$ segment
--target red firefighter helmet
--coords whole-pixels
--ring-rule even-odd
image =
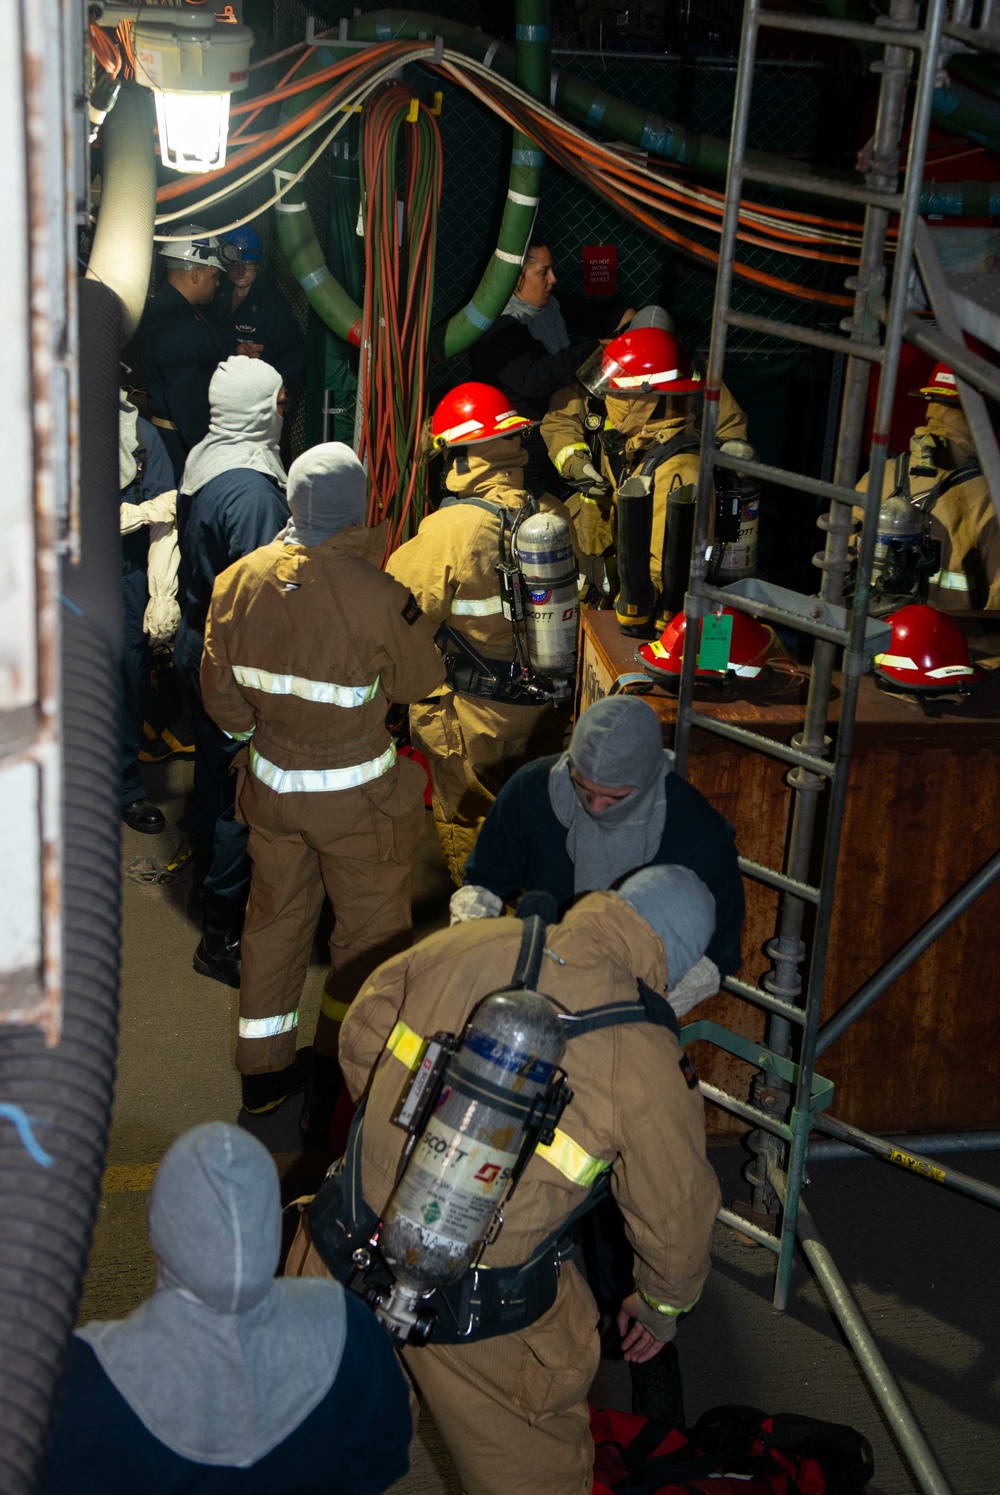
[[[770,632],[757,619],[724,606],[720,613],[733,619],[728,665],[724,671],[698,667],[696,673],[700,678],[720,680],[730,674],[743,679],[753,679],[759,676],[766,664],[771,640]],[[687,620],[683,612],[679,612],[667,625],[659,640],[640,645],[636,651],[636,657],[652,677],[675,681],[679,679]]]
[[[935,366],[928,384],[911,393],[915,396],[928,400],[958,404],[960,399],[955,374],[948,365],[938,362]]]
[[[926,604],[909,604],[891,615],[885,620],[893,626],[889,651],[875,655],[875,674],[880,680],[898,688],[923,694],[947,694],[983,678],[983,672],[971,663],[966,639],[961,629],[952,617]]]
[[[469,445],[519,434],[531,428],[535,423],[519,414],[511,405],[510,399],[495,387],[484,383],[466,382],[456,387],[440,401],[432,416],[431,424],[433,447],[438,450],[458,445]]]
[[[690,358],[675,334],[661,327],[643,327],[621,333],[591,355],[578,371],[578,378],[592,394],[602,398],[612,395],[625,398],[633,398],[652,393],[673,395],[695,392],[703,386],[702,376],[692,367]]]

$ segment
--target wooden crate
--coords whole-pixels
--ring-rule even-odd
[[[1000,846],[1000,678],[997,671],[963,704],[941,706],[939,716],[927,717],[918,703],[886,696],[868,676],[861,683],[823,1012],[830,1017]],[[1000,886],[994,884],[822,1058],[817,1068],[837,1085],[831,1110],[842,1119],[878,1132],[993,1128],[1000,1122]],[[791,795],[785,764],[693,729],[689,779],[734,826],[741,855],[781,868]],[[724,720],[788,743],[801,726],[809,671],[778,660],[767,679],[737,687],[698,686],[698,708]],[[637,669],[634,641],[622,638],[611,612],[587,612],[583,624],[579,689],[580,708],[609,693],[619,676]],[[775,933],[779,895],[748,879],[741,978],[757,983],[770,965],[763,948]],[[703,1043],[692,1052],[701,1077],[744,1098],[751,1068]],[[724,993],[695,1011],[758,1041],[763,1037],[765,1014]],[[672,741],[676,701],[658,686],[644,698],[663,723],[665,743]],[[968,624],[974,654],[1000,654],[1000,633],[986,633],[982,621]],[[714,1135],[744,1131],[744,1124],[712,1108],[709,1124]],[[835,734],[840,702],[833,699],[829,730]]]

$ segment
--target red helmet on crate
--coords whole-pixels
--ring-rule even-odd
[[[983,671],[971,663],[965,635],[952,617],[926,604],[909,604],[885,619],[893,627],[889,650],[875,656],[874,671],[879,680],[900,689],[922,694],[949,694],[983,678]]]
[[[766,664],[771,641],[769,630],[755,618],[724,606],[720,615],[732,617],[733,623],[727,668],[723,672],[699,667],[696,671],[697,677],[719,681],[730,675],[743,679],[754,679],[759,676]],[[640,645],[635,654],[650,677],[675,683],[680,676],[687,619],[682,611],[669,622],[659,640]]]
[[[591,355],[578,371],[578,378],[592,394],[602,398],[612,394],[625,399],[651,394],[681,394],[694,392],[702,388],[703,378],[692,366],[689,356],[674,333],[661,327],[643,327],[621,333]]]
[[[459,445],[469,445],[518,434],[531,428],[535,423],[519,414],[511,405],[510,399],[494,386],[476,382],[467,382],[458,386],[442,399],[432,415],[431,424],[433,446],[438,450]]]

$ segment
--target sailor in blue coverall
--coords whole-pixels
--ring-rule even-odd
[[[208,435],[190,454],[179,491],[177,520],[181,557],[179,593],[181,616],[174,652],[175,668],[191,699],[195,742],[194,796],[189,822],[198,876],[203,873],[205,930],[194,959],[196,970],[233,986],[239,986],[240,938],[250,877],[246,827],[234,819],[232,761],[240,746],[226,737],[204,711],[199,683],[206,620],[215,579],[239,558],[272,541],[291,517],[284,497],[285,475],[278,453],[283,403],[282,377],[267,363],[241,355],[226,360],[217,370],[210,385],[211,421]]]
[[[155,835],[166,828],[162,811],[147,798],[138,763],[152,667],[152,648],[143,624],[149,597],[147,580],[150,522],[168,522],[173,516],[175,481],[169,456],[153,425],[139,416],[134,406],[122,396],[120,408],[119,449],[120,504],[129,506],[122,519],[123,621],[121,752],[122,818],[134,829]]]
[[[220,338],[208,314],[226,260],[239,254],[232,246],[220,246],[218,239],[194,224],[177,229],[177,235],[192,234],[189,240],[165,243],[159,255],[167,264],[167,276],[144,313],[138,332],[140,367],[147,394],[149,415],[165,443],[178,484],[188,454],[207,433],[209,422],[209,385],[214,371],[224,355]]]

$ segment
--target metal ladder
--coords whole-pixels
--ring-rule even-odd
[[[948,1484],[800,1200],[809,1133],[829,1101],[832,1087],[813,1072],[821,1042],[820,1015],[860,678],[888,631],[867,619],[867,603],[901,343],[906,331],[909,271],[920,237],[921,267],[931,254],[917,212],[947,0],[928,0],[922,30],[916,0],[891,0],[889,15],[871,25],[763,10],[760,0],[745,0],[713,324],[708,361],[692,565],[684,612],[688,618],[675,735],[676,769],[685,774],[692,729],[722,737],[789,764],[793,802],[785,865],[781,871],[741,858],[743,874],[781,892],[777,934],[766,948],[773,965],[759,987],[728,977],[724,988],[769,1013],[766,1045],[753,1044],[710,1023],[696,1022],[683,1030],[682,1040],[708,1039],[763,1070],[768,1085],[758,1088],[756,1105],[703,1084],[706,1097],[758,1127],[754,1210],[762,1214],[775,1194],[782,1206],[780,1231],[767,1231],[724,1209],[719,1218],[777,1253],[774,1306],[787,1307],[795,1241],[799,1237],[924,1492],[948,1492]],[[885,51],[872,68],[882,76],[870,171],[863,187],[748,163],[746,145],[758,32],[764,27],[874,42]],[[864,227],[858,272],[847,284],[856,297],[842,337],[732,310],[731,299],[739,208],[745,180],[789,188],[865,205]],[[837,454],[831,483],[718,452],[715,441],[728,328],[739,327],[828,349],[846,357]],[[814,638],[816,644],[803,729],[789,746],[710,717],[692,705],[701,619],[720,603]],[[721,589],[705,581],[714,468],[722,467],[829,501],[829,511],[817,521],[826,534],[824,551],[814,559],[823,576],[817,600],[752,581]],[[870,365],[881,368],[866,498],[855,492]],[[853,506],[864,506],[852,610],[840,604],[849,563]],[[904,187],[897,190],[899,151],[913,59],[918,65]],[[826,732],[836,654],[844,650],[839,724],[832,759]],[[818,882],[809,881],[820,793],[829,788],[830,800]],[[886,239],[890,214],[899,216],[895,272],[887,305],[884,300]],[[805,919],[811,907],[815,922],[802,1001]],[[791,1039],[796,1027],[800,1033],[794,1063]]]

